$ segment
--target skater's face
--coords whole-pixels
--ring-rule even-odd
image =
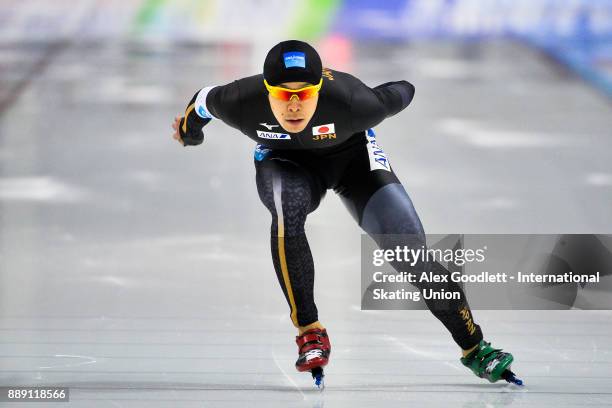
[[[287,101],[277,98],[269,94],[268,97],[272,111],[279,124],[289,133],[299,133],[305,128],[315,112],[318,101],[318,91],[314,95],[306,99],[301,99],[295,95],[291,99]],[[287,82],[277,86],[289,89],[301,89],[312,85],[305,82]]]

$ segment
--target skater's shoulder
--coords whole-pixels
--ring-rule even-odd
[[[323,82],[321,90],[321,94],[324,98],[345,104],[350,104],[352,92],[361,82],[358,78],[348,73],[327,68],[323,68]]]
[[[347,104],[351,104],[356,93],[364,92],[368,87],[356,76],[350,73],[327,68],[323,68],[323,81],[322,94],[326,94],[332,97],[332,98],[344,100]]]
[[[259,74],[237,79],[214,88],[212,92],[213,96],[213,99],[216,99],[218,103],[225,105],[239,105],[250,102],[255,98],[261,98],[262,95],[265,95],[265,87],[263,83],[263,75]]]
[[[347,72],[325,67],[323,69],[323,78],[331,81],[335,81],[342,82],[359,80],[356,76]]]
[[[236,82],[242,87],[257,87],[255,88],[265,89],[264,82],[263,74],[256,74],[254,75],[253,75],[237,79],[235,82]]]
[[[237,79],[234,83],[239,93],[241,100],[246,101],[253,98],[259,98],[266,93],[264,82],[263,74],[258,74],[254,75]]]
[[[347,72],[335,70],[327,68],[323,68],[323,74],[324,82],[328,82],[331,84],[351,90],[357,87],[363,86],[365,85],[362,80],[355,75]]]

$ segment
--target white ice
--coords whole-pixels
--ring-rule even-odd
[[[223,60],[222,46],[199,48],[176,46],[156,54],[153,48],[140,53],[121,43],[88,46],[75,45],[61,52],[25,89],[0,121],[0,385],[69,386],[71,402],[56,407],[391,407],[612,406],[612,311],[474,311],[487,339],[515,354],[514,370],[527,383],[525,387],[483,382],[458,363],[459,351],[440,323],[428,311],[360,311],[360,230],[331,191],[308,222],[307,230],[316,265],[316,298],[321,320],[328,328],[334,348],[323,394],[313,391],[310,376],[295,372],[296,349],[288,309],[277,282],[269,254],[269,214],[257,198],[252,161],[253,142],[220,123],[209,124],[203,146],[183,148],[171,139],[170,123],[197,89],[255,73],[250,59],[241,65]],[[610,105],[601,95],[521,45],[500,42],[460,47],[446,43],[401,45],[355,44],[354,72],[370,85],[403,78],[417,85],[414,105],[377,128],[378,138],[414,202],[428,233],[543,233],[608,232],[612,224],[609,153],[612,149]],[[36,63],[39,53],[17,49],[19,64],[7,62],[8,72],[22,72],[24,60]],[[460,66],[460,76],[447,74]],[[446,64],[435,70],[437,60]]]

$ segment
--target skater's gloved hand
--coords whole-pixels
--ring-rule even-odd
[[[181,122],[182,117],[179,115],[174,118],[174,121],[172,125],[174,132],[172,137],[180,143],[184,145],[184,143],[180,135],[178,130]]]
[[[187,122],[185,122],[185,117],[179,116],[175,117],[172,127],[174,131],[173,138],[178,141],[184,146],[193,145],[198,145],[203,142],[204,136],[202,129],[211,119],[202,118],[194,114],[188,115]]]

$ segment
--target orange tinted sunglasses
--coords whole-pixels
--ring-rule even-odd
[[[277,99],[285,101],[290,101],[294,95],[300,100],[305,100],[311,98],[316,95],[321,88],[323,79],[321,78],[320,82],[316,85],[311,85],[298,89],[289,89],[287,88],[269,85],[264,78],[264,83],[267,89],[271,96]]]

